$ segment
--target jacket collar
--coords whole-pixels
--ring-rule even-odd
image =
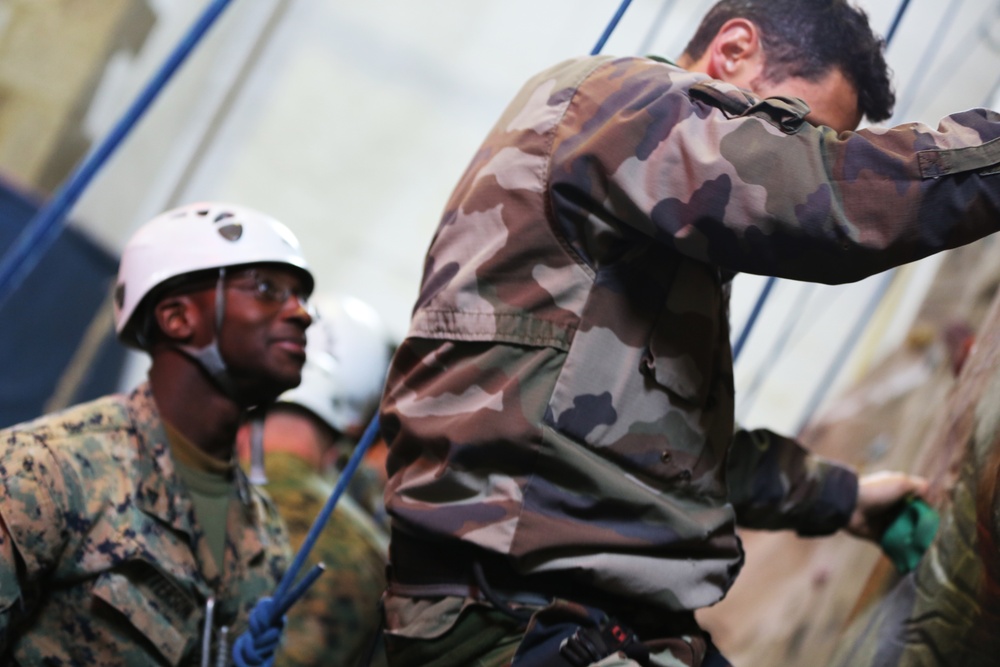
[[[166,431],[148,381],[138,386],[128,397],[127,406],[138,443],[137,461],[136,504],[140,510],[187,536],[189,544],[205,579],[216,589],[220,582],[220,569],[224,572],[233,569],[215,563],[209,555],[207,544],[194,517],[193,501],[177,473]],[[254,493],[241,470],[236,469],[239,502],[231,504],[227,519],[227,543],[225,551],[227,560],[232,558],[233,538],[239,545],[238,564],[236,569],[241,571],[265,549],[257,532],[262,521],[260,504],[253,499]],[[243,513],[243,517],[235,516],[236,511]]]
[[[128,397],[127,406],[138,444],[137,467],[139,478],[136,482],[136,501],[139,509],[193,538],[193,503],[178,476],[171,456],[168,438],[149,383],[145,382],[139,385]]]

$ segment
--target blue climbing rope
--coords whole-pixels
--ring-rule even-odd
[[[47,205],[43,206],[18,236],[0,262],[0,307],[18,289],[25,278],[59,236],[66,216],[95,175],[131,130],[225,8],[230,4],[231,0],[212,0],[145,87],[106,137],[76,169]]]
[[[247,630],[242,633],[233,644],[232,659],[236,667],[253,667],[257,665],[269,665],[277,646],[276,634],[279,638],[284,626],[283,616],[324,571],[324,563],[319,563],[312,568],[296,583],[300,571],[366,452],[376,440],[380,429],[378,413],[370,421],[324,506],[314,519],[309,531],[290,566],[283,576],[273,596],[261,598],[251,612],[251,621]]]
[[[822,402],[833,383],[868,324],[898,273],[896,268],[883,273],[879,282],[864,309],[830,363],[808,402],[800,418],[796,433],[800,434]]]
[[[766,378],[766,373],[778,364],[785,347],[798,326],[798,324],[815,287],[816,283],[803,283],[791,307],[787,313],[779,333],[775,336],[767,354],[755,373],[747,384],[747,389],[741,393],[742,399],[739,406],[740,412],[737,421],[741,421],[744,416],[749,413]]]
[[[376,414],[370,423],[339,478],[337,485],[321,511],[317,516],[309,532],[289,569],[285,574],[273,598],[281,608],[282,602],[315,543],[347,484],[354,473],[364,453],[374,441],[379,431],[378,415]],[[621,4],[592,51],[592,55],[599,53],[631,2],[631,0],[624,0]]]
[[[909,5],[910,0],[903,0],[898,8],[890,27],[885,36],[885,41],[887,45],[891,44],[903,17]]]
[[[885,273],[865,309],[831,363],[806,406],[800,419],[798,427],[796,432],[801,432],[819,407],[832,385],[841,366],[845,363],[853,347],[864,331],[866,325],[875,312],[879,304],[891,285],[897,270],[894,269]],[[987,108],[1000,89],[1000,79],[998,77],[980,106]]]
[[[733,347],[733,357],[734,361],[738,360],[748,338],[776,282],[776,278],[772,276],[767,278],[766,282],[759,295],[738,338]]]
[[[315,518],[309,531],[291,565],[284,575],[273,597],[278,608],[282,608],[290,588],[297,577],[309,554],[326,524],[336,505],[360,463],[365,453],[375,441],[380,429],[378,414],[376,414],[369,423],[362,437],[353,452],[347,464],[339,477],[334,489],[328,498],[324,506]]]
[[[251,627],[241,635],[234,644],[232,657],[238,667],[268,663],[267,655],[273,655],[274,645],[270,640],[283,627],[282,616],[322,572],[322,564],[314,566],[297,585],[293,585],[310,552],[366,452],[374,442],[379,432],[379,414],[375,414],[341,474],[333,491],[316,517],[292,563],[282,578],[273,597],[262,598],[251,613],[252,621],[259,617],[267,617],[264,623],[251,623]],[[595,55],[600,52],[632,0],[624,0],[604,31],[591,53]],[[256,648],[259,638],[265,646],[262,651]]]
[[[600,53],[614,30],[630,4],[632,0],[623,0],[623,1],[602,34],[592,50],[590,55],[596,55]]]
[[[828,366],[823,376],[806,405],[795,433],[801,433],[811,419],[831,388],[833,383],[868,324],[898,273],[896,268],[884,273],[879,283],[864,309]],[[910,1],[902,0],[885,38],[887,47],[892,42]]]
[[[772,290],[777,279],[773,277],[769,277],[761,291],[741,332],[733,348],[733,359],[737,360]],[[903,17],[909,5],[910,0],[902,0],[895,14],[885,39],[887,46],[891,43],[897,31]]]

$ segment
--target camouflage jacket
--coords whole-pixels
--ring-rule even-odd
[[[229,626],[230,642],[244,630],[250,609],[261,596],[272,593],[289,559],[287,535],[274,507],[240,478],[245,501],[230,504],[225,564],[220,573],[193,513],[193,504],[174,467],[164,429],[148,385],[143,384],[128,396],[110,396],[0,431],[0,650],[4,664],[41,665],[135,666],[200,664],[200,645],[207,598],[215,596],[214,627]]]
[[[757,433],[733,436],[733,380],[727,309],[729,277],[740,271],[828,283],[850,281],[989,234],[1000,225],[1000,115],[979,109],[947,117],[937,130],[919,124],[843,133],[805,123],[803,102],[784,98],[761,100],[733,87],[655,60],[598,56],[566,61],[530,80],[500,118],[457,185],[430,246],[408,336],[395,355],[382,405],[384,434],[391,447],[387,503],[394,529],[441,542],[457,539],[506,556],[522,574],[577,573],[581,588],[590,587],[662,609],[691,609],[714,603],[725,593],[742,562],[734,515],[744,513],[749,522],[819,533],[839,527],[854,501],[855,476],[805,458],[794,442]]]
[[[307,560],[307,567],[319,562],[325,563],[326,571],[288,612],[282,647],[276,654],[275,665],[281,667],[357,665],[374,638],[379,620],[377,605],[385,586],[386,540],[372,520],[348,495],[342,495]],[[266,458],[267,490],[287,524],[292,548],[298,551],[334,486],[300,458],[287,452],[268,452]]]

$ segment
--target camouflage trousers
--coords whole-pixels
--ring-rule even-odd
[[[574,662],[560,654],[560,646],[575,629],[592,623],[595,610],[570,602],[557,599],[547,606],[534,611],[527,624],[493,607],[482,605],[472,605],[464,609],[455,624],[441,636],[427,639],[385,635],[389,667],[582,667],[584,663]],[[589,663],[587,667],[731,667],[730,663],[715,649],[706,633],[696,632],[643,641],[643,645],[649,650],[649,658],[640,663],[617,652]]]

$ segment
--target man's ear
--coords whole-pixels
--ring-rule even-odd
[[[153,309],[153,316],[157,327],[164,337],[175,342],[188,342],[196,335],[202,318],[200,310],[191,295],[177,295],[163,298]]]
[[[763,72],[764,56],[760,41],[759,30],[754,22],[741,18],[735,18],[728,21],[721,27],[708,48],[707,74],[712,77],[747,89]]]

